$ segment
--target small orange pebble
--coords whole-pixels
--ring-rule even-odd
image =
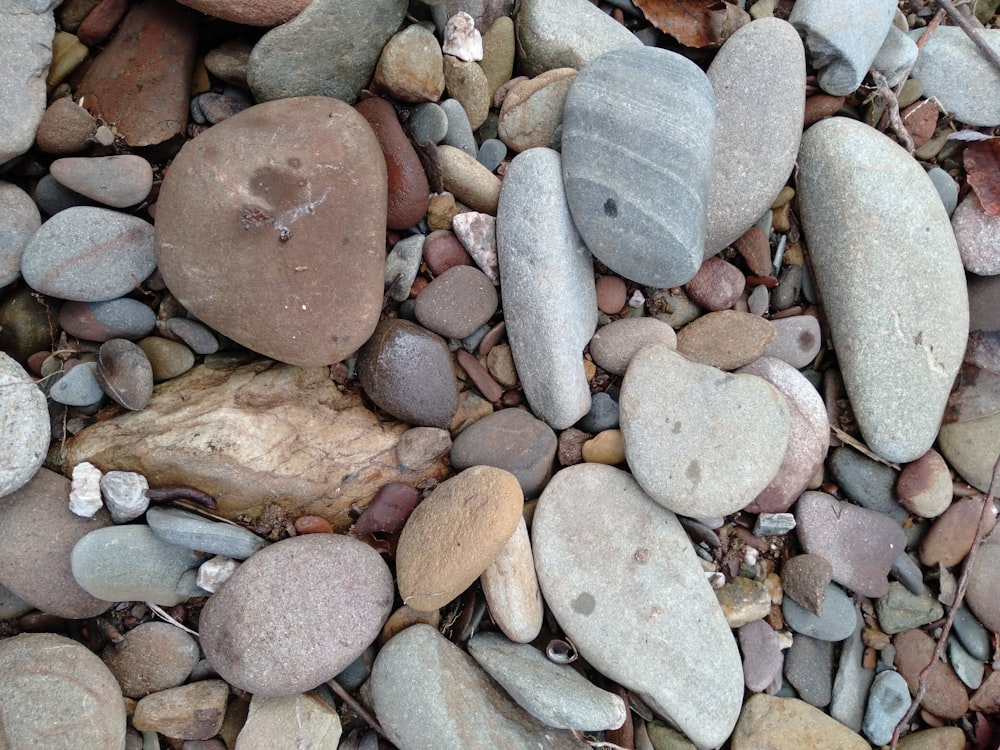
[[[330,523],[322,517],[310,515],[298,517],[294,522],[294,527],[297,533],[301,534],[324,533],[333,533],[333,529]]]
[[[878,660],[878,652],[873,647],[866,647],[863,656],[862,666],[867,669],[874,669]]]

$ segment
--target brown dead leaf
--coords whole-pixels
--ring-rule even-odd
[[[721,0],[634,0],[635,4],[655,27],[673,37],[684,46],[695,48],[719,46],[737,30],[751,20],[748,13],[735,4]]]
[[[991,216],[1000,216],[1000,138],[974,142],[967,146],[964,153],[964,162],[969,184],[979,199],[985,213]]]

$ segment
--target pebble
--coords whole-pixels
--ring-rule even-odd
[[[627,718],[627,709],[621,697],[596,687],[569,665],[554,663],[532,646],[513,643],[500,635],[491,633],[480,633],[471,638],[468,645],[469,653],[486,672],[490,674],[522,708],[546,725],[561,729],[575,729],[581,731],[597,731],[619,728]]]
[[[50,104],[43,115],[35,136],[35,144],[44,153],[58,155],[79,153],[86,150],[93,141],[97,127],[97,121],[84,107],[80,106],[70,97],[60,97]]]
[[[901,738],[897,746],[898,750],[964,750],[967,742],[963,731],[958,727],[943,727],[926,729],[918,731]]]
[[[402,466],[413,469],[422,468],[449,451],[452,445],[452,441],[447,430],[433,427],[415,427],[408,430],[401,435],[396,446],[396,454],[399,462]]]
[[[445,86],[450,96],[461,104],[466,113],[471,129],[476,130],[485,122],[489,112],[491,97],[488,81],[482,68],[476,62],[466,62],[449,55],[444,55],[443,61]]]
[[[733,307],[744,291],[746,282],[742,272],[733,265],[717,257],[708,257],[703,263],[693,278],[684,287],[689,298],[700,306],[711,311],[726,310]]]
[[[374,711],[389,740],[399,747],[530,747],[542,750],[575,750],[579,744],[570,734],[543,725],[514,703],[466,653],[443,637],[435,628],[424,624],[415,624],[401,631],[384,645],[375,660],[369,684]]]
[[[7,619],[18,618],[34,609],[32,605],[18,597],[1,585],[0,586],[0,619]]]
[[[731,628],[739,628],[748,623],[766,618],[771,611],[771,601],[770,594],[764,584],[743,576],[737,576],[719,588],[715,589],[715,593],[727,622]]]
[[[940,619],[945,615],[942,605],[929,593],[918,595],[911,592],[901,583],[893,581],[889,585],[888,592],[876,600],[876,610],[881,630],[890,635],[922,626]]]
[[[608,429],[600,432],[582,445],[582,455],[584,462],[599,463],[611,465],[616,465],[624,463],[626,459],[624,444],[621,431],[617,429]]]
[[[971,613],[967,607],[963,605],[958,611],[953,621],[953,631],[967,651],[976,658],[982,661],[988,661],[991,657],[990,637],[988,632],[983,626]]]
[[[130,147],[150,146],[165,142],[183,132],[187,122],[190,96],[190,79],[197,52],[198,28],[194,15],[166,0],[157,0],[130,9],[115,34],[87,69],[75,93],[86,105],[90,112],[104,122],[114,124],[116,134]]]
[[[952,636],[948,638],[947,652],[948,660],[959,679],[970,689],[975,690],[979,688],[982,683],[984,675],[984,663],[968,653],[956,637]]]
[[[904,522],[908,515],[905,509],[897,502],[895,490],[898,474],[892,468],[873,460],[849,447],[841,446],[830,451],[827,464],[841,492],[845,494],[849,500],[864,507],[887,515],[900,523]]]
[[[513,158],[506,173],[498,211],[497,236],[502,301],[508,338],[526,399],[536,415],[556,430],[570,427],[588,412],[592,400],[583,362],[582,352],[596,329],[597,311],[592,258],[576,230],[562,187],[562,163],[559,154],[549,149],[532,149]]]
[[[450,17],[445,24],[443,35],[442,51],[447,55],[451,55],[468,62],[479,61],[483,59],[483,50],[482,35],[475,26],[475,19],[464,11],[460,11]]]
[[[810,61],[814,67],[820,69],[818,84],[828,95],[843,96],[851,94],[859,87],[872,64],[888,33],[897,7],[891,0],[852,0],[835,8],[819,0],[807,0],[793,9],[788,20],[804,38]]]
[[[790,427],[790,412],[783,396],[767,382],[754,376],[725,374],[711,367],[691,362],[660,343],[643,348],[632,360],[623,382],[620,403],[620,420],[629,465],[640,486],[661,504],[679,514],[694,517],[730,514],[746,506],[775,477],[786,451]],[[710,431],[703,431],[703,425],[713,425]]]
[[[1000,592],[997,588],[995,578],[997,567],[1000,563],[1000,545],[993,543],[980,545],[970,571],[966,599],[969,608],[986,628],[994,632],[1000,631]]]
[[[758,693],[748,698],[731,738],[731,750],[785,750],[808,747],[817,750],[871,750],[864,739],[819,709],[795,698],[779,697]]]
[[[738,374],[757,375],[772,384],[784,397],[789,409],[791,421],[787,448],[780,467],[770,482],[747,507],[751,513],[782,513],[788,510],[798,497],[810,484],[822,466],[829,447],[829,422],[824,402],[812,384],[797,370],[786,362],[767,356],[762,356],[753,362],[739,369]]]
[[[223,680],[204,680],[171,688],[154,693],[138,700],[132,718],[132,725],[138,730],[144,732],[156,732],[175,739],[200,740],[213,738],[222,727],[229,695],[229,687]]]
[[[100,487],[102,473],[98,468],[87,462],[82,462],[73,467],[68,507],[73,514],[82,518],[92,518],[104,507],[101,496]]]
[[[266,545],[265,540],[246,529],[227,523],[212,521],[201,516],[178,508],[162,507],[153,507],[146,512],[146,521],[152,531],[160,540],[185,548],[213,555],[221,555],[238,560],[245,560]]]
[[[939,35],[935,32],[924,45],[911,72],[912,76],[922,83],[925,97],[936,99],[946,111],[968,125],[988,127],[1000,124],[1000,103],[992,93],[1000,82],[1000,74],[959,27],[946,27],[945,33]],[[979,36],[996,51],[1000,52],[1000,33],[995,29],[978,29]],[[915,30],[909,34],[916,41],[923,30]]]
[[[798,370],[811,364],[820,350],[822,341],[819,321],[816,317],[809,315],[801,315],[772,320],[771,324],[776,328],[777,335],[764,351],[764,355],[781,359]]]
[[[401,319],[387,319],[379,324],[371,338],[359,351],[357,369],[359,380],[369,398],[381,408],[400,419],[414,425],[444,428],[448,426],[458,407],[458,388],[452,369],[451,357],[442,338],[420,326]]]
[[[623,279],[617,276],[605,275],[596,277],[595,284],[598,308],[603,312],[609,315],[613,315],[619,312],[624,308],[627,301],[627,287]]]
[[[517,643],[528,643],[537,638],[542,627],[544,614],[543,603],[535,571],[527,528],[523,516],[512,535],[507,541],[497,556],[480,576],[480,581],[493,621],[508,638]]]
[[[139,346],[125,339],[111,339],[102,344],[98,354],[98,359],[95,375],[105,393],[117,403],[129,410],[143,410],[152,398],[154,377],[151,363]]]
[[[736,642],[688,538],[674,515],[653,502],[626,472],[600,464],[582,464],[558,471],[545,489],[533,516],[532,541],[539,581],[548,606],[583,658],[608,678],[638,694],[658,715],[666,716],[699,747],[713,747],[725,741],[737,719],[743,695],[743,675]],[[624,580],[631,582],[627,590],[619,585]],[[691,691],[689,685],[698,683],[700,690]]]
[[[864,719],[863,728],[864,734],[876,747],[890,743],[895,727],[905,714],[910,704],[910,697],[906,681],[899,673],[892,670],[886,670],[876,676],[872,686]]]
[[[502,141],[495,138],[490,138],[483,141],[477,155],[477,159],[488,171],[495,172],[506,157],[508,152],[507,146]]]
[[[787,180],[796,159],[802,128],[804,104],[805,54],[797,31],[786,22],[769,17],[747,24],[727,39],[706,72],[716,94],[718,117],[715,152],[707,210],[705,256],[714,255],[739,238],[770,206]],[[766,128],[769,137],[760,138],[761,128]]]
[[[781,676],[784,661],[784,657],[775,631],[764,619],[751,621],[738,629],[738,637],[740,648],[743,655],[743,668],[745,684],[748,689],[756,693],[763,692]]]
[[[49,633],[23,633],[0,641],[0,669],[6,677],[0,688],[0,712],[5,717],[0,739],[9,748],[43,747],[58,750],[81,747],[104,748],[124,748],[126,729],[125,707],[117,681],[98,657],[83,645],[66,637]]]
[[[140,203],[148,196],[153,182],[152,168],[147,160],[137,155],[125,154],[102,157],[66,157],[55,160],[50,166],[50,174],[63,186],[107,206],[115,208],[123,208]]]
[[[249,56],[253,46],[244,40],[235,39],[226,41],[205,53],[204,65],[212,75],[232,85],[247,89],[246,73]]]
[[[201,646],[209,663],[223,679],[238,688],[267,697],[290,695],[309,690],[330,679],[347,667],[374,641],[392,608],[393,590],[391,573],[376,551],[358,540],[334,534],[309,534],[280,541],[254,554],[206,604],[200,619]]]
[[[832,642],[817,639],[801,634],[797,634],[785,656],[784,663],[784,677],[796,690],[800,699],[818,708],[823,708],[829,705],[832,698],[832,687],[834,666],[834,647]]]
[[[893,88],[898,87],[904,76],[904,71],[907,76],[919,56],[915,40],[911,39],[906,33],[909,27],[904,25],[904,31],[892,24],[872,63],[872,69],[880,72],[885,76],[887,85]],[[934,117],[935,121],[937,114],[935,107]]]
[[[476,264],[495,286],[499,283],[498,255],[496,237],[496,218],[490,214],[474,212],[465,212],[455,215],[452,221],[452,229],[466,251]]]
[[[127,294],[150,275],[156,266],[153,245],[153,226],[140,218],[104,208],[79,206],[65,209],[43,223],[30,239],[23,252],[21,272],[26,282],[36,291],[63,299],[88,302],[110,300]]]
[[[477,143],[467,114],[461,103],[456,99],[449,98],[441,103],[439,109],[446,115],[447,125],[443,137],[438,142],[457,148],[470,156],[477,157]]]
[[[475,157],[458,148],[447,145],[442,145],[437,148],[442,175],[442,180],[445,190],[454,194],[455,198],[477,212],[496,215],[501,186],[499,178],[477,161]]]
[[[732,310],[722,310],[705,314],[683,327],[677,335],[677,351],[692,361],[724,370],[734,370],[749,364],[759,358],[776,336],[776,330],[771,322],[749,313]]]
[[[523,495],[516,478],[510,472],[490,466],[475,466],[440,484],[411,514],[400,536],[397,552],[397,583],[404,603],[418,610],[431,611],[448,603],[474,582],[497,556],[515,530],[523,508]]]
[[[912,461],[927,451],[936,438],[944,406],[964,352],[968,328],[964,273],[948,217],[930,179],[907,152],[871,127],[842,117],[815,124],[803,137],[799,156],[800,170],[799,197],[802,223],[848,395],[867,446],[884,459],[899,462]],[[871,217],[895,217],[886,227],[886,240],[875,248],[865,227]],[[880,268],[883,282],[873,291],[868,268]],[[933,289],[926,284],[923,268],[936,268]],[[906,186],[906,190],[886,190],[888,184]],[[945,317],[933,312],[942,308],[952,312]],[[890,8],[890,21],[894,3],[879,0]]]
[[[494,286],[487,276],[477,269],[466,265],[458,265],[447,270],[432,281],[417,298],[415,309],[416,318],[426,328],[446,338],[464,338],[488,322],[496,311],[499,297]]]
[[[45,395],[19,363],[4,353],[0,351],[0,431],[5,437],[0,446],[0,498],[10,494],[27,484],[41,467],[48,451],[51,432]]]
[[[740,255],[746,261],[748,269],[752,274],[759,276],[767,276],[771,274],[772,268],[771,250],[767,232],[759,226],[754,225],[749,228],[733,242],[735,247]]]
[[[399,101],[410,103],[435,102],[440,99],[445,89],[442,49],[433,32],[419,24],[412,24],[393,35],[382,48],[374,73],[373,86]]]
[[[83,535],[73,548],[70,559],[73,576],[82,588],[93,596],[108,602],[125,601],[148,601],[164,606],[173,606],[187,599],[190,594],[185,591],[184,576],[202,561],[193,551],[159,540],[146,525],[126,525],[99,529]]]
[[[781,572],[783,593],[814,614],[819,615],[822,611],[828,586],[833,578],[833,566],[826,558],[819,555],[807,553],[793,556],[787,560]]]
[[[456,470],[461,471],[479,465],[491,466],[508,471],[515,476],[526,498],[534,498],[539,495],[550,477],[557,447],[556,435],[548,425],[532,416],[529,412],[517,409],[503,409],[473,423],[454,439],[450,455],[450,462]]]
[[[301,694],[281,697],[271,697],[255,696],[251,699],[247,718],[236,740],[239,750],[297,750],[301,748],[337,748],[343,731],[337,711],[312,695]]]
[[[34,195],[35,201],[42,214],[54,215],[68,208],[76,206],[92,206],[93,202],[58,183],[50,174],[46,174],[35,184]]]
[[[934,184],[949,216],[952,217],[957,206],[958,200],[959,187],[956,181],[944,170],[939,167],[934,167],[927,171],[928,176]]]
[[[110,525],[111,521],[105,512],[99,511],[93,519],[82,519],[71,513],[68,507],[70,480],[44,468],[39,470],[29,482],[0,500],[0,583],[12,593],[43,612],[70,619],[84,619],[96,616],[107,610],[111,603],[91,595],[77,584],[70,569],[70,552],[79,539],[91,531]]]
[[[854,604],[849,596],[834,582],[827,585],[820,614],[818,615],[799,605],[791,595],[784,597],[782,604],[782,612],[788,625],[798,633],[822,640],[837,642],[848,638],[854,630],[856,623]]]
[[[453,232],[445,230],[436,230],[427,235],[423,247],[423,259],[429,270],[434,276],[438,276],[450,268],[459,265],[471,265],[472,261],[460,242]]]
[[[611,322],[599,328],[590,341],[590,353],[595,363],[603,369],[614,375],[624,375],[628,365],[634,355],[645,345],[660,343],[676,350],[677,336],[671,326],[655,318],[637,318],[625,317]]]
[[[483,51],[483,59],[479,62],[488,79],[491,96],[495,94],[498,88],[510,80],[512,75],[516,49],[514,22],[510,16],[500,15],[482,35]]]
[[[102,342],[115,338],[123,338],[133,340],[141,338],[152,331],[156,322],[156,315],[149,306],[129,297],[121,297],[117,299],[98,302],[84,302],[74,301],[66,302],[59,311],[59,325],[68,335],[89,341]]]
[[[796,525],[795,517],[790,513],[781,512],[777,513],[769,513],[765,512],[758,515],[753,530],[754,535],[758,537],[772,535],[783,535],[794,529]]]
[[[196,583],[199,588],[210,593],[214,593],[226,582],[231,578],[238,568],[240,563],[230,558],[222,556],[216,556],[207,560],[199,566],[196,579]],[[297,533],[332,533],[332,527],[323,519],[319,520],[327,525],[321,530],[308,525],[300,524],[296,528]],[[318,518],[306,516],[305,518]]]
[[[383,295],[386,177],[383,154],[366,120],[348,105],[323,97],[285,99],[254,106],[212,127],[180,150],[164,180],[157,204],[157,260],[166,285],[190,313],[218,332],[265,356],[302,366],[327,365],[354,353],[371,335],[377,323]],[[227,247],[241,247],[241,263],[234,265]],[[289,262],[277,264],[272,261],[278,251]],[[278,128],[283,138],[272,138]]]
[[[908,553],[904,553],[899,555],[893,563],[891,574],[910,591],[921,596],[926,591],[923,581],[923,570],[915,557]]]
[[[957,207],[952,215],[952,226],[964,266],[967,271],[980,275],[996,275],[1000,274],[1000,231],[1000,218],[988,215],[984,210],[975,192],[970,192]]]
[[[562,142],[563,174],[567,200],[580,235],[592,253],[616,273],[647,286],[670,287],[685,284],[695,276],[704,257],[705,217],[715,140],[715,96],[706,75],[688,59],[659,48],[639,47],[614,50],[587,65],[575,78],[565,101]],[[630,113],[610,118],[608,112]],[[664,202],[671,204],[671,211],[663,211]]]
[[[1000,412],[991,416],[959,422],[946,423],[941,426],[938,444],[942,454],[962,478],[981,491],[986,492],[991,481],[992,471],[997,458],[997,439],[1000,434]]]
[[[410,118],[407,123],[411,136],[416,143],[423,145],[441,143],[446,137],[449,126],[449,119],[443,107],[431,102],[425,102],[413,108]]]
[[[5,286],[16,280],[20,275],[21,260],[23,252],[33,234],[37,231],[41,223],[39,210],[28,194],[15,185],[0,181],[0,286]]]
[[[927,690],[920,704],[922,708],[934,715],[944,719],[958,719],[968,711],[969,703],[966,689],[950,667],[944,661],[935,661],[926,678]],[[892,641],[896,651],[894,664],[897,670],[905,679],[911,695],[916,693],[919,675],[932,660],[936,641],[919,629],[911,629],[898,634]]]
[[[188,347],[181,343],[157,336],[150,336],[139,340],[138,345],[149,361],[152,371],[153,381],[156,383],[176,377],[191,369],[195,363],[195,355]]]
[[[829,712],[832,717],[855,732],[860,732],[870,687],[874,678],[875,670],[864,665],[865,644],[862,639],[862,631],[866,625],[860,611],[857,614],[857,625],[851,636],[842,643],[838,666],[833,685]]]
[[[607,391],[593,394],[590,411],[575,425],[578,429],[591,434],[595,434],[605,430],[613,429],[619,427],[619,407],[617,402]]]
[[[922,518],[936,518],[946,511],[952,502],[952,484],[950,472],[944,458],[931,447],[924,455],[903,467],[896,485],[896,492],[900,502],[907,510]]]
[[[163,622],[145,622],[126,632],[121,642],[106,647],[100,656],[120,685],[122,691],[127,697],[137,699],[156,692],[181,685],[188,679],[201,657],[198,642],[189,634],[171,624]]]
[[[46,77],[52,57],[52,48],[55,26],[51,1],[7,8],[0,25],[0,39],[3,52],[0,56],[0,98],[3,103],[3,114],[0,118],[0,165],[28,151],[32,146],[46,106]]]
[[[920,550],[920,559],[923,564],[932,567],[940,564],[946,567],[952,567],[965,559],[972,547],[977,527],[983,514],[983,498],[969,497],[957,501],[935,520],[921,541]],[[990,532],[996,524],[997,512],[994,507],[987,511],[984,521],[984,535]]]
[[[424,235],[416,234],[399,240],[393,247],[387,256],[384,277],[384,282],[390,297],[398,302],[404,302],[409,298],[412,286],[418,275],[425,242]]]
[[[823,492],[807,491],[797,501],[796,508],[797,536],[805,552],[821,556],[832,564],[832,580],[864,596],[877,597],[884,595],[888,589],[888,574],[895,559],[905,550],[906,536],[897,522],[885,515],[839,500]]]
[[[567,93],[577,74],[574,68],[557,68],[545,72],[533,78],[523,80],[511,86],[505,94],[500,111],[497,129],[499,139],[516,153],[535,147],[548,147],[556,130],[563,123],[563,112]]]
[[[234,3],[229,0],[183,0],[182,4],[214,17],[252,26],[273,26],[287,22],[301,12],[308,4],[307,0],[243,0]]]

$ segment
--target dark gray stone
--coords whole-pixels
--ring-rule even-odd
[[[832,696],[834,646],[832,642],[817,639],[797,633],[784,659],[784,675],[796,690],[800,699],[818,708],[824,708],[830,703]]]
[[[891,574],[909,590],[918,595],[922,595],[925,591],[925,587],[923,583],[923,572],[919,564],[914,557],[904,551],[894,560],[891,569]]]
[[[953,623],[953,629],[962,644],[970,654],[983,661],[989,660],[992,654],[989,633],[964,604],[956,614]]]
[[[871,459],[849,447],[843,446],[834,449],[829,453],[827,464],[841,491],[852,501],[866,508],[886,515],[901,524],[909,515],[903,506],[899,504],[895,491],[898,474],[894,469]]]
[[[103,342],[113,338],[121,338],[136,340],[150,333],[156,325],[156,315],[150,307],[138,300],[126,297],[100,302],[68,302],[61,307],[59,315],[60,326],[67,334],[86,340]]]
[[[595,434],[604,430],[617,428],[619,424],[619,407],[617,401],[605,391],[592,395],[590,410],[574,427],[588,433]]]
[[[81,362],[57,379],[49,390],[49,396],[54,402],[70,406],[84,407],[95,405],[105,397],[105,393],[97,379],[96,374],[97,365],[93,362]]]
[[[238,560],[245,560],[268,543],[265,540],[248,530],[228,523],[214,521],[178,508],[160,507],[153,507],[146,512],[146,520],[150,528],[159,539],[172,544],[205,553],[223,556]]]
[[[507,155],[507,146],[501,140],[494,138],[490,138],[485,140],[480,146],[477,158],[490,172],[494,172]]]
[[[439,109],[444,112],[447,120],[447,126],[444,136],[437,142],[457,148],[475,158],[477,154],[477,145],[467,113],[461,103],[456,99],[446,99],[439,105]]]
[[[416,106],[407,124],[415,141],[420,144],[424,145],[432,143],[437,145],[445,140],[449,127],[449,119],[445,110],[437,104],[430,102],[426,102]]]
[[[822,640],[840,641],[850,636],[855,627],[856,617],[853,603],[849,596],[836,584],[832,583],[828,585],[821,612],[818,616],[798,604],[791,597],[784,597],[782,604],[782,612],[789,626],[798,633]]]
[[[867,701],[868,693],[876,670],[863,667],[863,655],[866,647],[862,639],[862,632],[865,626],[864,620],[859,611],[856,616],[857,622],[855,630],[842,644],[838,668],[834,681],[829,712],[832,717],[856,732],[860,732]]]
[[[876,746],[882,746],[889,743],[898,722],[902,719],[910,705],[910,696],[906,681],[899,673],[892,670],[887,670],[876,675],[872,686],[862,728],[865,736]]]

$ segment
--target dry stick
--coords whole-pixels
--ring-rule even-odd
[[[379,735],[387,740],[389,739],[376,718],[359,703],[335,680],[329,680],[326,684],[332,689],[334,693],[344,701],[355,713],[366,721],[371,728]]]
[[[570,729],[571,734],[577,739],[593,748],[608,750],[627,750],[627,749],[614,743],[591,740],[587,739],[581,732],[575,729]]]
[[[915,151],[913,139],[901,118],[897,95],[888,84],[887,79],[880,71],[872,70],[872,76],[876,84],[876,95],[884,100],[890,125],[908,153],[912,155]]]
[[[952,22],[958,25],[996,68],[1000,71],[1000,56],[983,38],[976,26],[960,13],[950,0],[936,0],[939,8],[945,11]]]
[[[977,526],[972,546],[965,560],[957,591],[939,637],[931,660],[921,671],[918,677],[918,688],[906,713],[894,729],[889,750],[896,750],[901,729],[912,719],[927,691],[927,681],[931,668],[942,658],[948,636],[957,612],[963,602],[975,557],[985,535],[987,514],[992,513],[995,491],[1000,480],[1000,455],[994,465],[991,479]]]

